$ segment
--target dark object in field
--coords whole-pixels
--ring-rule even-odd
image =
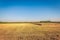
[[[36,25],[38,25],[42,26],[42,24],[33,23]]]

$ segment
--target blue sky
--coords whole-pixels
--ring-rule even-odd
[[[16,1],[10,0],[0,0],[0,21],[35,21],[46,20],[59,21],[60,21],[60,0],[14,0]]]

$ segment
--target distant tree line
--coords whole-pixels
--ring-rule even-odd
[[[52,21],[39,21],[42,23],[50,22]]]
[[[56,21],[58,22],[52,21],[40,21],[40,23],[60,23],[60,22]]]

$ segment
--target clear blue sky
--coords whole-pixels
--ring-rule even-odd
[[[0,21],[34,21],[47,20],[53,20],[60,21],[60,0],[14,0],[16,1],[10,0],[0,0]]]

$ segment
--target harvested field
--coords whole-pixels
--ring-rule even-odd
[[[13,23],[7,24],[9,23],[3,24],[4,23],[0,24],[0,40],[60,40],[60,23]],[[40,25],[39,26],[39,24],[40,24]]]

